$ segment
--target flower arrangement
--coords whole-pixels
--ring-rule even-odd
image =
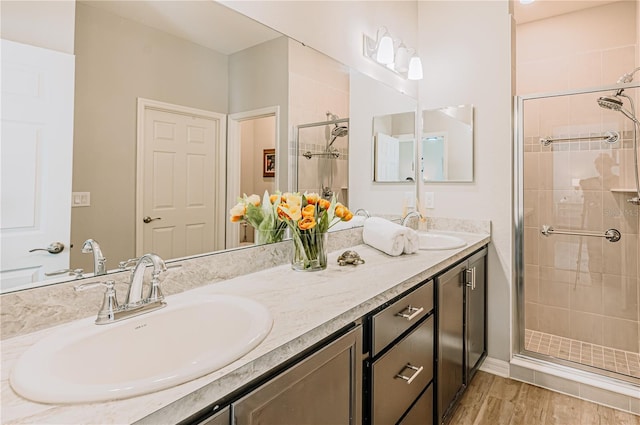
[[[257,238],[256,243],[260,244],[271,243],[282,241],[287,224],[278,219],[276,208],[280,202],[278,195],[269,195],[268,191],[265,191],[262,201],[258,195],[254,194],[248,196],[245,194],[240,198],[238,202],[229,212],[231,222],[247,222],[255,228]]]
[[[317,193],[277,193],[270,195],[266,190],[261,202],[259,195],[244,195],[230,211],[230,222],[238,222],[245,221],[251,224],[257,231],[260,243],[269,243],[281,241],[284,235],[284,230],[289,227],[294,246],[294,253],[292,263],[292,267],[297,270],[320,270],[326,268],[326,242],[328,229],[339,222],[352,220],[353,214],[347,207],[336,201],[335,197],[330,201],[320,197]]]
[[[292,261],[292,267],[297,270],[322,270],[327,266],[326,251],[327,230],[340,221],[349,221],[353,216],[352,212],[346,207],[336,201],[334,196],[331,202],[322,198],[316,193],[306,193],[302,195],[298,193],[286,193],[280,196],[280,202],[276,208],[279,219],[289,226],[294,245],[294,253]]]

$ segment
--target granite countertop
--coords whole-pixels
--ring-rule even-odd
[[[336,261],[341,250],[329,254],[329,265],[325,271],[306,273],[292,271],[289,264],[211,284],[166,298],[169,304],[173,297],[189,297],[201,294],[232,294],[247,297],[262,303],[270,309],[274,319],[272,330],[262,343],[246,355],[221,369],[187,383],[157,392],[127,399],[108,402],[70,405],[51,405],[31,402],[20,397],[10,387],[8,377],[15,360],[34,343],[68,325],[62,325],[5,340],[2,344],[1,390],[2,394],[2,424],[75,424],[100,423],[127,424],[131,423],[150,424],[177,423],[263,375],[270,370],[365,315],[382,304],[441,271],[489,242],[489,234],[455,233],[467,242],[467,246],[456,250],[420,251],[415,254],[391,257],[367,245],[360,245],[349,248],[358,252],[366,261],[364,265],[339,267]]]

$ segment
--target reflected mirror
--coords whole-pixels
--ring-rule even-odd
[[[422,110],[422,131],[420,145],[420,154],[421,174],[424,182],[473,182],[473,105],[460,105],[430,110]]]
[[[374,164],[374,182],[415,182],[415,112],[404,112],[373,117]]]

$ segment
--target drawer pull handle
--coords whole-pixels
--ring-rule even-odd
[[[418,367],[414,366],[409,363],[408,362],[404,369],[410,369],[414,371],[414,373],[409,377],[405,376],[400,373],[395,376],[395,377],[406,381],[407,384],[411,384],[416,377],[422,372],[423,368],[423,366]]]
[[[407,321],[410,321],[424,311],[423,307],[418,308],[416,307],[412,307],[410,304],[404,311],[396,314],[396,316],[401,317],[407,319]]]

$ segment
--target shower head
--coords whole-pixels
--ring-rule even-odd
[[[628,96],[619,92],[612,96],[603,96],[598,98],[597,101],[598,105],[603,108],[620,112],[635,123],[636,125],[640,126],[640,122],[634,115],[634,114],[623,107],[623,103],[619,96],[627,97],[631,103],[631,98]]]
[[[337,124],[331,132],[332,139],[331,140],[328,145],[328,147],[331,147],[332,145],[338,137],[343,137],[347,135],[348,135],[348,127],[344,126],[339,126]]]
[[[616,111],[620,111],[622,109],[623,103],[617,96],[607,96],[599,97],[597,101],[598,105],[603,108],[612,110]]]

